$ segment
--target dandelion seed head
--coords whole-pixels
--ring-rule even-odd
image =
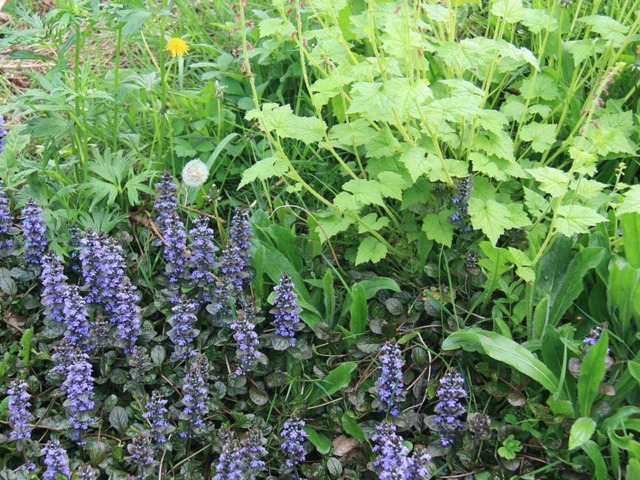
[[[209,167],[199,159],[195,159],[188,162],[184,167],[182,171],[182,178],[185,185],[193,188],[197,188],[203,185],[209,179]]]

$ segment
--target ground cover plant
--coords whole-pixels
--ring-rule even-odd
[[[0,38],[0,172],[0,304],[4,321],[0,345],[0,478],[212,478],[217,479],[640,478],[638,318],[640,311],[640,190],[638,179],[638,77],[640,48],[638,0],[541,0],[441,1],[289,0],[224,2],[67,0],[47,3],[8,1]]]

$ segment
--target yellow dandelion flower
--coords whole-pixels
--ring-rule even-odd
[[[169,39],[166,46],[165,50],[171,53],[172,57],[180,56],[180,57],[184,55],[188,52],[189,48],[187,44],[183,39],[176,37]]]

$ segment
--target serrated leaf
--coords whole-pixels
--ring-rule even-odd
[[[393,101],[384,94],[384,84],[375,82],[360,82],[353,84],[351,92],[352,100],[346,114],[353,114],[360,113],[374,121],[378,121],[394,123],[393,111],[394,107]]]
[[[556,140],[555,133],[557,125],[555,124],[542,124],[535,122],[525,125],[520,132],[520,137],[527,142],[531,142],[531,148],[535,151],[541,153],[549,149]]]
[[[249,120],[259,120],[265,130],[272,132],[281,137],[296,139],[308,144],[318,142],[324,138],[326,127],[324,121],[315,117],[302,117],[295,115],[289,105],[279,106],[273,103],[266,103],[261,106],[261,114],[256,110],[249,111],[245,117]]]
[[[609,41],[616,47],[620,46],[626,41],[626,37],[630,27],[622,24],[610,17],[603,15],[592,15],[578,19],[582,22],[590,26],[593,31],[601,35],[602,38]]]
[[[363,240],[358,249],[356,257],[355,264],[358,265],[370,261],[375,264],[387,256],[387,247],[374,237],[368,237]]]
[[[257,179],[264,180],[274,177],[281,177],[287,173],[289,169],[287,162],[283,159],[276,156],[272,156],[259,161],[244,171],[242,175],[242,179],[237,189],[239,189],[252,182]]]
[[[379,132],[365,144],[366,156],[370,158],[379,158],[391,156],[395,154],[399,151],[401,144],[393,135],[389,129],[385,128]]]
[[[451,247],[454,231],[453,226],[449,220],[449,215],[447,211],[442,211],[437,214],[428,214],[424,219],[422,229],[429,240],[434,240],[444,246]]]
[[[550,16],[545,10],[529,8],[524,8],[522,23],[524,25],[532,32],[538,34],[544,30],[551,32],[558,30],[558,21]]]
[[[559,198],[564,196],[568,189],[569,179],[569,174],[561,170],[550,167],[540,167],[538,168],[527,169],[527,172],[536,180],[540,183],[540,189],[545,192],[556,198]]]
[[[492,4],[491,11],[492,14],[503,19],[507,23],[516,23],[521,21],[524,17],[525,13],[522,0],[498,0]]]
[[[468,203],[468,212],[474,229],[480,230],[488,237],[492,244],[496,244],[499,237],[503,234],[505,230],[514,227],[510,219],[510,210],[504,205],[499,203],[494,200],[485,200],[472,197]]]
[[[369,122],[363,119],[357,119],[348,123],[342,123],[334,125],[329,132],[329,137],[336,140],[346,146],[359,146],[365,144],[378,133],[371,127]]]
[[[335,73],[326,78],[316,80],[310,87],[311,92],[313,92],[311,97],[313,105],[317,108],[322,107],[328,103],[330,99],[340,94],[343,87],[353,82],[353,77],[341,75]],[[339,124],[335,126],[344,125],[350,125],[348,124]]]
[[[347,230],[350,225],[354,223],[354,220],[335,212],[325,212],[316,214],[316,217],[318,221],[318,225],[315,232],[319,235],[321,242],[323,242],[329,239],[339,233]]]
[[[280,35],[284,37],[289,37],[296,29],[294,25],[286,19],[278,18],[268,18],[263,20],[259,24],[260,38],[276,35]]]
[[[575,234],[588,233],[589,228],[599,223],[609,221],[591,208],[578,205],[562,205],[558,211],[559,217],[557,218],[555,227],[558,232],[567,236],[571,236]]]
[[[379,219],[377,213],[371,213],[361,217],[362,222],[368,225],[372,230],[376,231],[380,229],[389,225],[389,217],[380,217]],[[363,224],[359,224],[358,229],[358,233],[362,234],[369,231]]]
[[[405,166],[414,182],[429,171],[429,164],[426,159],[427,152],[424,148],[418,147],[411,147],[400,155],[399,159]]]
[[[389,171],[385,171],[378,174],[377,179],[380,185],[379,187],[381,192],[384,197],[390,197],[399,200],[403,200],[403,191],[411,185],[410,181],[401,175],[397,173]]]
[[[384,204],[382,198],[380,182],[373,180],[356,179],[358,180],[351,180],[342,185],[342,189],[353,194],[358,203],[362,205],[377,205],[381,206]]]
[[[625,192],[623,201],[616,211],[617,216],[627,213],[640,213],[640,185],[633,185]]]

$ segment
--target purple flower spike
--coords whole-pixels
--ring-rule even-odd
[[[382,405],[388,409],[390,415],[395,416],[399,415],[398,403],[404,400],[404,390],[402,369],[405,363],[402,357],[401,351],[395,342],[387,342],[382,347],[380,351],[380,366],[378,367],[379,377],[376,383],[378,399]]]
[[[440,440],[443,447],[450,446],[453,442],[455,431],[463,427],[463,425],[459,418],[465,414],[466,409],[459,400],[468,394],[464,388],[464,380],[462,376],[454,370],[449,370],[440,380],[440,387],[436,393],[439,400],[435,408],[436,416],[435,423],[441,435]]]
[[[9,424],[13,425],[13,429],[9,435],[9,439],[14,440],[29,439],[31,435],[32,426],[30,425],[33,421],[33,415],[30,411],[31,405],[30,401],[31,397],[28,391],[28,383],[23,380],[14,380],[9,386],[7,391],[8,401],[7,407],[9,415]]]
[[[198,321],[195,312],[198,305],[194,302],[188,301],[185,297],[181,297],[178,302],[172,309],[173,315],[168,319],[168,323],[173,327],[166,333],[175,346],[173,357],[181,360],[194,353],[193,348],[194,341],[199,332],[193,325]]]
[[[307,435],[304,429],[305,425],[304,420],[293,417],[289,420],[285,421],[280,436],[282,440],[281,449],[286,458],[285,465],[288,468],[293,468],[300,463],[304,461],[305,457],[305,450],[303,445],[307,437]]]
[[[34,265],[39,265],[47,247],[47,241],[45,237],[45,225],[42,218],[43,212],[41,208],[37,206],[34,200],[30,199],[25,207],[22,211],[22,218],[23,234],[25,239],[24,258],[25,262]]]
[[[231,222],[229,233],[229,238],[222,252],[222,257],[220,269],[223,274],[227,276],[235,288],[237,295],[241,293],[244,285],[250,282],[252,275],[249,270],[250,250],[253,235],[248,218],[248,211],[243,208],[238,208]]]
[[[183,409],[180,418],[185,421],[188,426],[188,431],[181,432],[180,436],[184,438],[203,430],[204,426],[204,416],[208,413],[207,400],[209,394],[205,378],[208,369],[208,365],[206,359],[203,355],[198,355],[193,358],[189,371],[185,376],[182,391],[183,396],[182,399]]]
[[[150,399],[146,405],[146,410],[142,416],[149,421],[150,425],[151,437],[157,446],[164,445],[167,440],[167,435],[171,429],[171,426],[167,420],[167,415],[169,411],[166,407],[168,401],[162,397],[158,391],[154,391]]]
[[[251,307],[244,310],[240,310],[236,319],[231,325],[231,330],[234,332],[233,337],[237,344],[236,356],[239,360],[239,364],[236,369],[235,373],[238,377],[245,375],[252,370],[256,366],[260,353],[257,349],[259,345],[258,335],[255,331],[254,314]]]
[[[50,440],[42,449],[40,453],[45,456],[44,463],[46,467],[43,477],[44,480],[57,480],[59,474],[68,479],[71,479],[71,471],[69,465],[69,459],[66,450],[63,448],[58,440]]]
[[[274,316],[275,331],[276,335],[286,339],[290,339],[289,346],[294,348],[296,344],[295,332],[301,321],[299,315],[301,309],[297,303],[297,295],[294,291],[295,286],[289,274],[283,273],[278,284],[273,288],[276,293],[274,300],[274,308],[270,311]]]
[[[7,199],[6,198],[2,180],[0,180],[0,255],[4,256],[9,249],[13,246],[13,240],[9,237],[9,232],[13,225],[14,219],[11,214]],[[2,151],[0,147],[0,152]],[[0,132],[1,134],[1,127]]]

